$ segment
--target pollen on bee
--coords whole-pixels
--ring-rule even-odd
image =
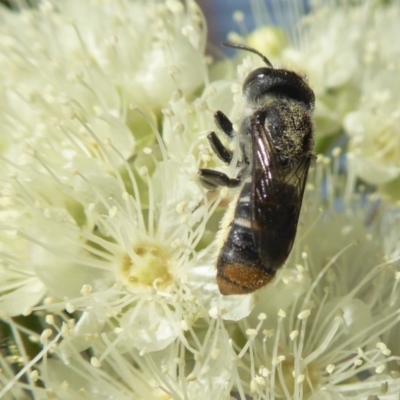
[[[221,294],[225,295],[246,294],[251,293],[269,283],[274,276],[254,267],[244,264],[234,263],[236,264],[227,264],[218,271],[217,281]]]

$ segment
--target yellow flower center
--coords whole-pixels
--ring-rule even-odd
[[[285,385],[289,393],[294,393],[295,385],[298,385],[300,379],[302,382],[303,390],[303,394],[304,398],[307,398],[318,388],[320,379],[320,372],[317,367],[312,364],[308,365],[299,372],[304,375],[304,378],[298,377],[294,377],[294,372],[295,368],[294,363],[294,359],[292,356],[288,356],[285,361],[282,362],[282,369],[284,380],[283,384],[277,376],[277,383],[279,387],[283,387]]]
[[[155,284],[159,287],[164,287],[171,283],[172,277],[170,270],[171,257],[169,252],[163,246],[149,242],[143,242],[133,247],[133,255],[125,254],[123,257],[121,267],[121,273],[124,280],[126,282],[131,286],[151,286]]]

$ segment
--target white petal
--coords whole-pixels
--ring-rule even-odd
[[[174,317],[173,311],[166,313],[166,309],[155,302],[148,302],[138,309],[133,308],[131,312],[126,312],[120,320],[120,325],[123,329],[126,337],[125,346],[128,348],[133,346],[140,351],[145,350],[151,352],[163,349],[171,343],[176,338],[178,333],[181,329],[180,320]]]
[[[47,291],[46,287],[35,277],[22,280],[21,287],[10,292],[0,296],[0,312],[4,312],[6,315],[13,316],[21,315],[30,308],[36,305],[45,295]]]

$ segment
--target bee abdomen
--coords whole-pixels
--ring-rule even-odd
[[[258,249],[256,249],[253,237],[253,229],[257,229],[251,225],[251,208],[250,197],[251,183],[246,183],[243,188],[240,194],[237,202],[233,220],[230,225],[228,234],[219,254],[217,262],[217,281],[220,291],[223,295],[240,294],[250,293],[261,287],[266,285],[274,276],[274,271],[266,268],[261,262],[259,258]]]

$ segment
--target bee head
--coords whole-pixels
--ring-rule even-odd
[[[315,101],[314,93],[303,78],[294,72],[283,69],[274,69],[271,63],[263,54],[252,48],[245,45],[224,42],[223,46],[241,49],[257,54],[263,60],[267,67],[258,68],[250,73],[246,78],[243,84],[243,94],[247,101],[258,104],[266,97],[277,97],[289,99],[297,101],[301,103],[309,110],[313,109]]]

